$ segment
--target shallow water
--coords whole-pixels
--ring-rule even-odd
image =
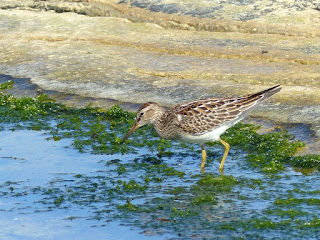
[[[70,147],[71,140],[62,140],[57,142],[45,140],[46,136],[44,131],[32,131],[22,130],[13,132],[9,130],[1,132],[0,143],[1,141],[0,156],[0,209],[2,213],[0,216],[0,239],[87,239],[91,238],[100,239],[157,239],[157,237],[147,236],[141,235],[139,230],[125,225],[117,220],[105,222],[105,221],[89,220],[92,214],[90,209],[80,207],[76,205],[60,208],[51,209],[47,204],[40,202],[44,198],[42,194],[34,193],[34,189],[39,188],[50,188],[54,183],[59,182],[66,183],[74,181],[74,175],[79,174],[83,174],[87,176],[93,176],[104,170],[101,161],[106,161],[120,156],[104,156],[88,154],[82,154]],[[67,220],[71,216],[76,216],[76,220]],[[12,191],[9,187],[13,187]]]
[[[289,236],[293,239],[317,239],[318,227],[305,228],[301,225],[307,224],[320,215],[319,202],[304,201],[291,205],[276,205],[277,199],[299,198],[310,199],[320,199],[319,185],[320,175],[317,171],[307,175],[295,171],[289,167],[282,172],[275,174],[262,173],[257,169],[252,169],[245,160],[246,154],[238,150],[232,149],[227,160],[224,173],[226,177],[234,179],[230,186],[227,180],[216,188],[226,187],[230,189],[214,190],[211,186],[201,185],[200,181],[209,177],[219,177],[218,166],[223,149],[218,145],[208,147],[209,158],[214,160],[208,162],[205,175],[199,173],[200,153],[195,144],[195,153],[182,147],[177,143],[173,143],[172,156],[159,158],[147,148],[142,147],[134,154],[97,155],[88,153],[80,153],[72,147],[72,139],[63,139],[59,141],[47,140],[50,135],[47,131],[16,130],[3,130],[0,137],[0,207],[1,239],[86,239],[90,238],[104,239],[212,239],[228,237],[254,239],[258,236],[262,239],[285,239]],[[279,211],[284,210],[296,209],[304,212],[297,216],[280,216],[271,211]],[[205,199],[204,203],[194,200],[206,195],[209,190],[213,201]],[[290,219],[293,223],[279,228],[276,223]],[[274,226],[267,226],[265,218],[272,221]],[[182,175],[170,169],[171,167],[185,174]],[[299,225],[298,220],[305,221]],[[132,186],[129,181],[134,181]]]

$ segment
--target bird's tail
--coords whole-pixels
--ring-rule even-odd
[[[248,114],[251,111],[259,104],[264,100],[270,97],[280,91],[281,89],[280,85],[275,85],[277,86],[272,87],[256,93],[247,95],[238,99],[238,103],[240,103],[243,113],[244,116]]]
[[[270,97],[280,91],[281,89],[280,85],[276,85],[276,86],[266,89],[257,93],[251,94],[246,97],[251,98],[255,98],[261,96],[263,97],[259,99],[259,102]]]

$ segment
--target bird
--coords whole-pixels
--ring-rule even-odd
[[[156,102],[149,102],[145,103],[138,109],[134,124],[123,138],[121,142],[123,145],[129,136],[139,128],[147,124],[151,124],[160,137],[166,139],[192,143],[199,143],[201,148],[202,158],[200,168],[203,173],[207,155],[204,145],[206,143],[219,141],[224,147],[224,153],[219,168],[220,172],[223,172],[224,164],[230,148],[229,144],[219,137],[228,129],[243,119],[255,108],[262,102],[281,90],[281,86],[277,85],[256,93],[247,95],[240,97],[216,98],[208,98],[185,102],[177,105],[167,110]]]

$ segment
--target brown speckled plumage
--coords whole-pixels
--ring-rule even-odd
[[[188,142],[197,142],[201,144],[203,157],[202,168],[205,160],[204,157],[205,152],[203,147],[203,143],[218,140],[223,143],[227,150],[229,145],[220,139],[220,135],[229,128],[241,120],[256,106],[265,99],[280,91],[281,88],[278,85],[254,94],[251,94],[243,97],[227,98],[213,98],[203,99],[182,103],[168,110],[166,110],[157,103],[149,102],[142,105],[138,111],[137,117],[135,123],[123,140],[123,142],[139,127],[146,124],[152,124],[159,136],[168,139],[175,139]],[[220,166],[221,170],[227,153],[225,152],[224,158]]]

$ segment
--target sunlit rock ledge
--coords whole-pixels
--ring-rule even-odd
[[[254,112],[253,116],[263,117],[280,122],[309,124],[319,140],[320,134],[320,16],[319,6],[313,1],[288,1],[280,4],[270,1],[250,1],[249,6],[240,1],[215,2],[199,1],[195,5],[190,1],[107,1],[21,1],[5,0],[0,2],[0,74],[28,78],[41,89],[96,98],[97,104],[106,108],[115,102],[142,103],[146,101],[156,101],[166,106],[170,106],[183,101],[212,96],[235,96],[254,92],[276,84],[283,84],[283,90]],[[103,99],[113,100],[107,104]]]

